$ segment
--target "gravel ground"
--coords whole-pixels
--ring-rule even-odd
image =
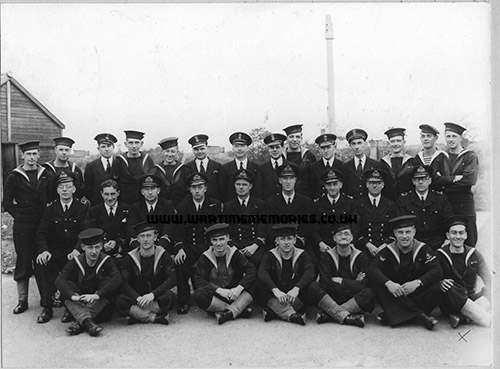
[[[49,323],[41,325],[36,323],[36,318],[41,310],[38,305],[38,294],[33,278],[30,287],[29,310],[20,315],[13,315],[12,310],[16,303],[16,290],[12,275],[3,274],[2,279],[2,367],[211,367],[347,367],[354,366],[377,367],[460,367],[485,366],[493,367],[494,330],[473,325],[462,326],[454,330],[438,311],[434,312],[440,321],[433,332],[416,325],[394,328],[381,326],[372,315],[367,314],[367,326],[363,329],[330,323],[321,325],[316,324],[314,320],[316,310],[312,308],[308,311],[308,323],[303,327],[279,321],[263,322],[260,308],[255,308],[251,319],[240,319],[218,326],[214,318],[193,307],[188,315],[180,316],[172,313],[170,326],[146,325],[125,326],[125,319],[117,318],[105,324],[101,337],[94,338],[84,334],[70,338],[64,331],[66,325],[59,321],[64,309],[55,309],[55,316]],[[480,234],[484,235],[491,223],[489,217],[481,216]],[[480,249],[488,258],[491,253],[489,247]]]

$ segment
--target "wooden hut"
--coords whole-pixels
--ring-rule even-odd
[[[27,141],[34,140],[41,140],[41,157],[39,162],[43,163],[53,158],[53,143],[52,139],[61,135],[65,125],[10,74],[11,73],[1,74],[0,113],[1,137],[2,179],[2,184],[5,179],[6,175],[19,164],[19,151],[17,148],[17,144]]]

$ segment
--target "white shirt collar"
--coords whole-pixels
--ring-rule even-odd
[[[293,202],[295,195],[295,190],[294,193],[290,196],[285,195],[282,191],[282,195],[284,199],[286,204],[288,204],[288,198],[292,199],[291,200],[291,202]]]
[[[362,166],[364,167],[366,160],[366,155],[364,155],[360,158],[355,157],[355,163],[356,167],[357,165],[361,159]]]
[[[335,203],[338,202],[338,201],[340,197],[340,193],[339,193],[336,198],[332,198],[328,193],[327,196],[327,197],[330,203],[332,203],[332,201],[335,201]]]
[[[328,160],[327,160],[323,158],[322,161],[323,159],[323,163],[325,167],[329,165],[331,169],[333,166],[334,158],[332,158]]]
[[[427,191],[423,194],[419,194],[421,193],[416,192],[419,199],[421,199],[423,196],[424,200],[425,201],[429,193],[429,191]]]
[[[146,202],[145,201],[148,212],[149,210],[152,206],[154,211],[155,210],[158,202],[158,198],[153,204],[150,204]]]
[[[238,197],[238,202],[239,200],[240,205],[242,205],[242,202],[245,201],[245,204],[248,205],[250,197],[250,195],[243,200]]]
[[[110,166],[111,168],[112,166],[113,159],[112,157],[108,159],[105,158],[101,156],[100,158],[104,169],[108,168],[107,167],[107,160],[109,160]]]
[[[105,208],[107,213],[109,214],[109,212],[111,208],[108,204],[104,203]],[[113,211],[113,215],[114,213],[115,215],[116,211],[118,205],[117,203],[112,207]],[[148,209],[149,211],[149,208]]]
[[[199,203],[193,200],[192,200],[195,206],[195,210],[196,208],[197,210],[199,205],[201,209],[202,206],[203,208],[204,199],[203,201]]]
[[[235,163],[238,170],[239,170],[241,165],[240,163],[243,163],[243,168],[246,169],[247,169],[248,159],[249,158],[245,158],[245,159],[241,161],[237,159],[235,159]]]
[[[65,206],[68,206],[68,209],[70,209],[74,199],[72,197],[71,201],[65,204],[61,201],[60,201],[62,209],[64,210]]]
[[[200,170],[200,164],[203,163],[203,165],[206,172],[208,165],[208,160],[209,160],[207,156],[206,158],[202,160],[196,159],[196,165],[199,172]]]
[[[381,194],[380,194],[376,197],[375,197],[370,194],[368,194],[369,200],[370,198],[370,203],[373,204],[373,201],[375,198],[377,206],[379,205],[381,197]]]
[[[272,167],[274,168],[275,164],[275,161],[277,161],[279,167],[280,166],[283,164],[283,157],[279,157],[278,159],[274,159],[272,158],[270,159]]]

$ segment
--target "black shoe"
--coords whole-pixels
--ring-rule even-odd
[[[132,317],[128,317],[127,321],[127,325],[133,325],[139,323],[140,323],[142,322]]]
[[[167,314],[157,314],[154,321],[155,324],[159,324],[168,325],[169,323],[169,315]]]
[[[70,336],[74,336],[79,334],[83,332],[84,331],[84,327],[79,324],[79,323],[75,321],[66,329],[66,331]]]
[[[84,320],[82,325],[89,334],[91,336],[96,336],[100,334],[102,332],[103,328],[100,326],[96,324],[95,324],[93,320],[89,318],[88,318]]]
[[[263,309],[263,316],[264,322],[268,322],[277,318],[277,315],[271,309],[266,307],[266,308]]]
[[[19,300],[17,305],[16,306],[13,310],[13,313],[16,314],[20,314],[27,310],[28,309],[28,305],[27,301],[21,300]]]
[[[233,319],[234,318],[232,312],[226,309],[222,312],[218,313],[215,314],[217,323],[220,325],[221,325],[228,321]]]
[[[177,314],[187,314],[189,310],[189,304],[186,303],[186,304],[179,305],[177,309]]]
[[[453,314],[449,316],[450,322],[451,327],[454,329],[458,327],[459,325],[464,324],[466,323],[466,319],[465,317],[460,315],[455,315]]]
[[[322,311],[317,313],[316,321],[318,324],[322,324],[327,322],[331,322],[335,320],[332,317],[326,313]]]
[[[426,329],[431,330],[435,327],[434,326],[438,324],[438,320],[435,318],[431,316],[429,316],[424,313],[420,313],[418,317],[418,319],[420,322]]]
[[[289,321],[296,324],[303,325],[303,327],[306,323],[305,318],[305,314],[294,313],[289,317]]]
[[[239,317],[247,319],[251,317],[252,313],[252,309],[251,307],[247,307],[240,313]]]
[[[358,327],[363,328],[364,326],[365,325],[363,320],[360,315],[349,315],[343,320],[342,324],[345,325],[357,326]]]
[[[43,308],[42,312],[38,317],[36,322],[42,324],[48,322],[53,316],[53,312],[52,308]]]
[[[389,322],[387,318],[386,317],[384,312],[382,312],[376,316],[376,318],[383,326],[389,325]]]
[[[71,322],[75,320],[72,314],[66,309],[61,319],[62,324],[63,323],[67,323]]]

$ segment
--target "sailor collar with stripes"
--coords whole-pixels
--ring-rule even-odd
[[[440,248],[436,251],[439,252],[443,255],[444,255],[447,260],[451,266],[453,266],[453,262],[451,256],[453,254],[451,251],[451,247],[450,245],[446,245],[441,248]],[[467,265],[470,258],[474,253],[477,249],[470,247],[466,247],[464,244],[464,248],[465,258],[465,265]],[[461,254],[463,253],[457,253],[458,254],[456,255]]]
[[[162,247],[154,246],[155,248],[154,256],[153,273],[156,274],[160,259],[161,259],[162,255],[166,252],[164,248]],[[142,272],[141,265],[140,247],[138,247],[128,253],[129,255],[136,265],[140,273]]]
[[[416,260],[419,253],[426,244],[417,240],[414,239],[411,248],[412,258],[414,264]],[[383,247],[388,249],[393,255],[398,263],[399,265],[400,263],[400,251],[396,244],[396,241],[392,241],[388,246]],[[436,258],[435,257],[434,255],[428,254],[426,257],[425,264],[431,261]]]
[[[85,255],[84,253],[74,258],[75,261],[81,271],[83,276],[86,274],[84,265],[82,264],[87,261],[85,261]],[[97,261],[96,266],[97,264],[96,270],[96,274],[98,274],[100,270],[103,266],[104,264],[110,257],[109,255],[105,255],[101,253],[99,258]]]
[[[393,154],[389,154],[385,156],[380,159],[385,162],[388,166],[392,168],[392,163],[391,159],[393,158],[397,158],[398,157],[393,155]],[[402,165],[403,165],[409,160],[413,157],[405,153],[403,156],[399,156],[402,158]]]
[[[214,252],[212,247],[211,247],[202,254],[206,256],[209,261],[217,268],[217,257]],[[228,246],[228,252],[226,252],[225,257],[226,267],[228,267],[234,255],[238,249],[234,246]]]
[[[357,249],[351,244],[352,245],[349,245],[350,250],[351,250],[349,255],[350,261],[349,266],[350,264],[350,269],[351,273],[353,272],[353,268],[355,261],[357,258],[361,253],[361,251]],[[327,250],[329,256],[330,254],[337,269],[338,270],[339,268],[339,258],[342,256],[337,252],[338,246],[334,246],[336,247]]]
[[[147,160],[149,156],[149,155],[142,152],[141,151],[140,156],[136,157],[132,157],[131,159],[140,158],[142,157],[142,166],[145,166]],[[116,156],[116,157],[121,159],[128,168],[129,166],[127,153],[124,154],[120,154]]]
[[[21,175],[29,182],[29,177],[22,165],[20,165],[14,169],[13,172],[19,173]],[[37,179],[41,179],[40,178],[45,170],[47,170],[45,168],[38,164],[36,164],[37,178]]]
[[[76,163],[72,162],[68,160],[67,163],[68,165],[61,167],[58,166],[58,167],[55,166],[55,160],[47,162],[44,164],[51,168],[51,169],[54,173],[58,173],[57,172],[56,168],[69,168],[71,172],[75,173],[76,169]]]
[[[439,149],[436,149],[436,150],[432,156],[431,155],[431,159],[430,163],[432,163],[439,155],[443,155],[447,157],[448,158],[449,156],[447,152]],[[424,156],[424,151],[422,150],[417,154],[422,162],[423,163],[425,163]]]
[[[293,248],[292,257],[292,267],[294,267],[299,257],[301,256],[304,251],[303,249],[300,249],[294,246]],[[278,247],[276,247],[270,250],[270,251],[276,258],[281,268],[283,263],[281,255]]]

